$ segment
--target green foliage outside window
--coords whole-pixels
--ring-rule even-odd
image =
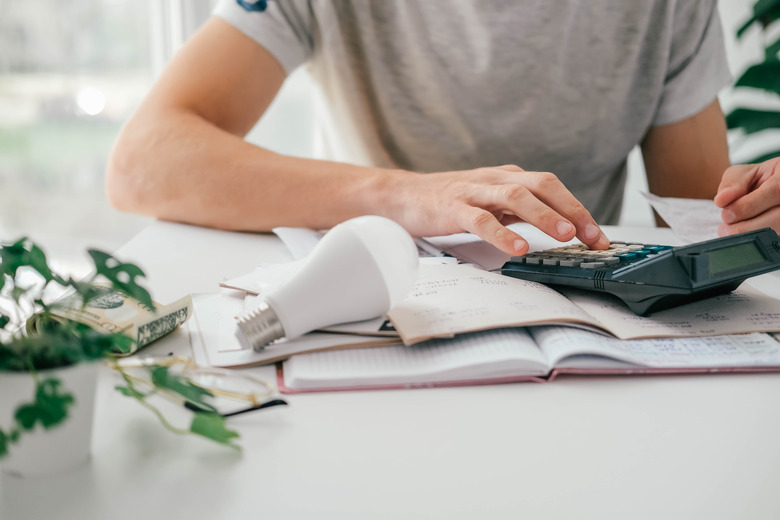
[[[740,76],[735,84],[735,88],[749,88],[762,90],[780,96],[780,36],[776,37],[772,42],[766,29],[774,22],[780,19],[780,0],[757,0],[753,7],[753,16],[737,30],[737,38],[741,39],[750,28],[757,25],[764,32],[765,44],[764,60],[751,66]],[[726,117],[728,129],[739,129],[747,135],[753,134],[767,129],[774,128],[780,129],[780,110],[745,108],[740,107],[733,110]],[[780,143],[775,149],[754,158],[748,162],[758,163],[780,155]]]

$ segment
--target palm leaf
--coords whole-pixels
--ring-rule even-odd
[[[753,16],[744,23],[737,31],[737,38],[741,38],[746,31],[756,22],[760,23],[764,28],[780,17],[780,0],[758,0],[753,8]]]
[[[755,157],[750,160],[744,161],[747,163],[758,164],[763,162],[780,156],[780,149]]]
[[[765,52],[765,56],[767,61],[776,60],[780,60],[780,57],[778,57],[778,53],[780,53],[780,37],[775,42],[767,46]]]
[[[768,128],[775,128],[780,127],[780,112],[776,111],[741,108],[738,108],[729,113],[726,117],[726,122],[729,129],[741,128],[746,134],[750,134],[764,130]]]
[[[769,61],[757,64],[750,67],[740,76],[735,84],[735,87],[748,87],[760,89],[773,92],[780,94],[780,61]]]

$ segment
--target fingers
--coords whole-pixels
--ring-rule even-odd
[[[499,208],[503,211],[515,215],[520,219],[533,225],[557,240],[568,241],[575,237],[592,248],[603,249],[609,246],[609,241],[586,209],[563,185],[553,174],[540,172],[526,172],[521,176],[513,176],[507,179],[516,182],[489,186],[474,195],[473,201],[477,206],[485,208]]]
[[[754,182],[755,175],[758,169],[758,165],[737,165],[728,168],[724,173],[716,195],[714,198],[714,202],[717,207],[724,208],[739,198],[750,192],[751,186]]]
[[[592,248],[605,250],[609,245],[609,241],[590,214],[552,173],[527,172],[516,166],[508,165],[474,170],[434,173],[422,175],[392,174],[389,186],[399,193],[387,199],[403,202],[390,209],[398,214],[396,218],[411,233],[421,236],[436,236],[468,231],[512,256],[524,255],[530,247],[525,239],[505,226],[520,221],[529,223],[559,241],[569,241],[575,237]]]
[[[780,205],[780,158],[757,165],[741,165],[732,167],[726,170],[717,195],[714,200],[715,204],[723,209],[721,217],[726,225],[732,225],[760,217],[765,220],[767,212]]]
[[[780,203],[780,186],[777,178],[771,178],[757,187],[752,191],[740,197],[723,209],[722,216],[724,223],[731,224],[755,218],[763,214]]]
[[[748,231],[770,227],[780,234],[780,207],[776,206],[770,210],[763,213],[753,218],[732,223],[724,223],[719,226],[718,231],[718,236],[724,236],[742,233]]]
[[[478,207],[465,205],[458,214],[459,216],[460,224],[464,230],[471,232],[501,250],[513,256],[520,256],[525,254],[529,248],[527,241],[519,235],[513,232],[500,223],[498,219],[490,212],[484,209]]]

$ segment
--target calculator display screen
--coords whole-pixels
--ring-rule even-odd
[[[723,273],[736,269],[740,269],[763,263],[765,260],[764,256],[754,242],[751,242],[741,244],[708,252],[710,276],[716,277]]]

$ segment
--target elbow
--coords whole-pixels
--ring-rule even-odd
[[[129,124],[120,134],[109,156],[106,169],[105,185],[106,195],[109,202],[115,209],[125,212],[148,214],[142,204],[143,196],[141,188],[144,184],[143,172],[147,170],[148,165],[144,165],[146,152],[141,147],[140,140],[135,137],[136,133]]]

